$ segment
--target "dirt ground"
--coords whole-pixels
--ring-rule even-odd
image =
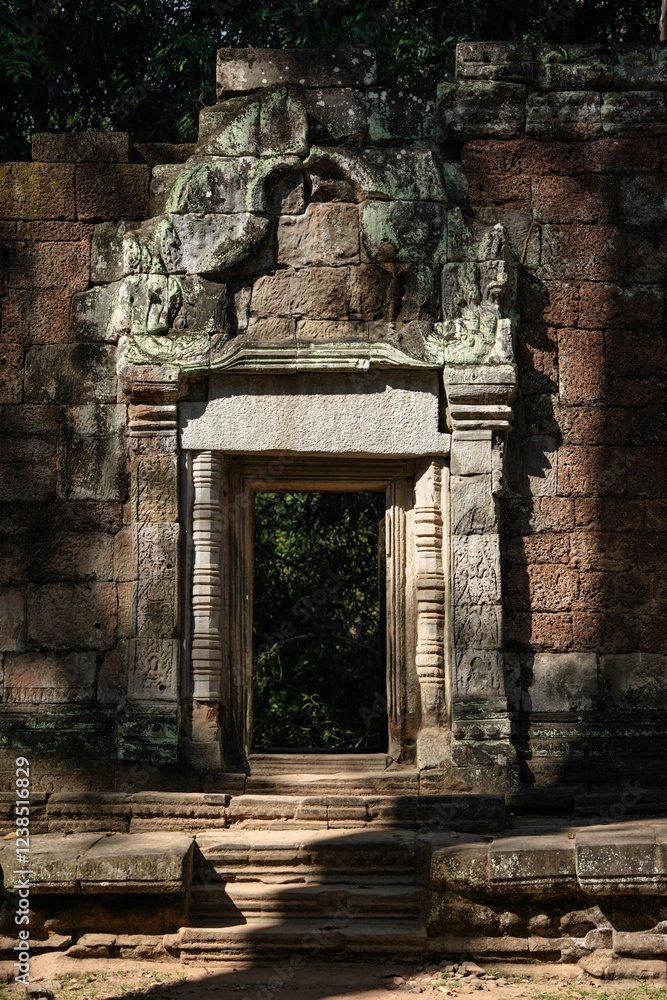
[[[592,979],[576,966],[532,965],[494,965],[459,967],[394,963],[305,962],[298,970],[290,969],[288,961],[244,968],[231,965],[188,966],[177,963],[138,962],[100,959],[76,960],[56,952],[35,956],[31,962],[31,995],[53,996],[58,1000],[203,1000],[203,993],[233,994],[244,993],[251,1000],[327,1000],[387,1000],[387,992],[417,994],[421,1000],[440,1000],[444,997],[462,997],[472,993],[486,1000],[566,1000],[667,1000],[667,983],[628,981],[602,982]],[[23,1000],[27,989],[21,984],[9,982],[0,987],[0,1000]],[[3,963],[2,971],[7,979],[12,973],[11,965]]]

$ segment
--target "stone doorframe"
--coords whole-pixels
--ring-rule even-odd
[[[503,443],[511,419],[515,380],[514,365],[447,367],[437,377],[444,379],[451,436],[450,458],[424,456],[409,473],[394,457],[384,469],[380,455],[370,481],[391,490],[391,570],[394,644],[389,655],[395,665],[403,654],[405,678],[413,648],[422,723],[416,737],[418,766],[457,776],[479,790],[505,787],[513,778],[514,759],[503,673],[501,576],[496,495],[502,490]],[[129,405],[132,456],[130,516],[137,578],[130,587],[132,640],[130,645],[128,722],[131,731],[147,725],[180,727],[179,760],[202,770],[225,769],[223,728],[230,726],[235,741],[248,727],[247,682],[243,695],[237,681],[231,681],[229,708],[220,713],[224,657],[219,621],[221,610],[233,649],[243,650],[248,628],[233,608],[240,594],[249,594],[249,581],[242,575],[224,585],[219,582],[224,523],[220,494],[226,487],[245,497],[255,490],[264,456],[226,462],[216,450],[191,451],[186,458],[187,474],[179,486],[178,400],[192,393],[187,370],[144,365],[122,369]],[[408,700],[409,684],[392,665],[390,700],[392,750],[415,738],[414,707]],[[186,509],[193,510],[193,563],[183,566],[179,536]],[[181,611],[190,573],[192,577],[192,628],[186,626],[181,643]],[[287,471],[282,483],[322,483],[322,472],[304,467],[298,477]],[[180,703],[178,661],[182,650],[186,679],[192,669],[191,697]],[[340,482],[369,482],[367,472],[355,480],[349,457],[341,457]],[[412,506],[413,598],[409,595],[408,510]],[[226,526],[238,546],[250,544],[246,533],[231,518]],[[414,600],[414,642],[407,625],[409,600]],[[240,659],[248,671],[247,648]]]
[[[222,704],[221,727],[225,759],[237,763],[249,757],[252,728],[252,682],[253,524],[254,498],[257,492],[277,490],[376,490],[385,492],[387,515],[387,708],[389,720],[389,754],[397,760],[416,743],[419,726],[419,694],[415,690],[415,647],[413,629],[415,589],[407,584],[414,561],[411,553],[415,460],[312,457],[288,453],[282,455],[228,456],[213,452],[188,452],[186,462],[193,481],[193,501],[192,678],[190,684],[194,700]],[[441,559],[438,584],[444,616],[444,578]],[[427,468],[443,466],[441,456],[419,463]],[[212,581],[208,568],[215,564],[220,574]],[[439,506],[432,514],[434,522],[442,519]],[[441,654],[439,664],[444,685],[444,660]],[[214,739],[216,735],[205,730],[198,735]],[[445,630],[441,624],[439,640],[442,645]]]

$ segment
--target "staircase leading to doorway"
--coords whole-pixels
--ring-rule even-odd
[[[274,784],[272,795],[243,795],[231,800],[228,828],[199,833],[188,925],[182,928],[174,941],[184,962],[220,962],[292,958],[300,964],[315,955],[370,954],[414,958],[429,952],[428,923],[429,897],[426,881],[431,852],[452,829],[484,831],[502,826],[503,806],[499,796],[419,796],[414,794],[278,795]]]

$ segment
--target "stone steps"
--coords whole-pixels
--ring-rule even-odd
[[[359,884],[333,880],[319,883],[249,882],[240,881],[192,887],[190,899],[191,914],[196,914],[197,922],[230,918],[238,920],[272,918],[291,919],[313,915],[331,917],[344,912],[355,922],[361,919],[394,917],[398,912],[404,920],[419,920],[424,912],[428,899],[428,891],[412,883],[377,883]]]
[[[205,831],[197,837],[199,863],[195,863],[196,877],[191,890],[189,925],[181,929],[177,944],[183,961],[226,961],[261,955],[276,957],[303,949],[308,956],[308,942],[322,952],[394,954],[400,945],[402,954],[413,956],[424,951],[429,891],[416,882],[427,854],[417,831],[374,829],[332,831],[303,829],[241,830],[230,828],[219,831]]]
[[[298,753],[278,753],[252,754],[248,761],[251,777],[274,775],[283,775],[291,777],[313,774],[321,777],[328,774],[346,774],[351,777],[361,773],[384,772],[391,763],[391,758],[385,753],[360,753],[356,754],[336,753]],[[416,773],[413,769],[407,773],[412,776]]]
[[[319,955],[340,955],[389,956],[393,958],[417,958],[427,951],[428,941],[425,928],[412,920],[380,919],[351,921],[343,915],[332,919],[322,917],[276,921],[251,919],[244,924],[218,927],[184,927],[166,943],[170,949],[178,950],[182,962],[191,963],[231,962],[245,960],[273,960],[289,956],[291,968],[296,968]]]
[[[301,829],[279,830],[231,830],[207,831],[197,836],[197,844],[203,862],[194,866],[205,879],[205,870],[213,869],[224,882],[252,878],[259,872],[283,875],[319,877],[335,873],[365,878],[375,874],[381,876],[389,872],[393,875],[414,876],[416,863],[417,834],[412,831],[367,829],[334,831]]]

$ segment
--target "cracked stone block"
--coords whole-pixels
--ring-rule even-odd
[[[76,863],[78,858],[103,837],[101,833],[72,834],[66,837],[50,834],[42,834],[31,837],[31,888],[36,892],[70,893],[77,890],[77,878]],[[20,877],[13,874],[15,864],[11,863],[9,854],[15,855],[15,847],[8,847],[0,851],[0,863],[5,874],[5,886],[11,892]]]
[[[64,408],[61,439],[59,449],[59,469],[58,492],[63,499],[90,500],[104,500],[125,499],[127,489],[125,464],[126,460],[125,444],[123,435],[125,423],[125,406],[118,404],[106,405],[89,404]]]

